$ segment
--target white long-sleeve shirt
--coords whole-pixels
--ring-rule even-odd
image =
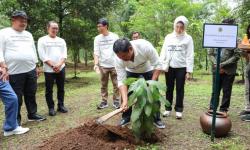
[[[165,38],[164,42],[160,55],[160,60],[162,64],[162,70],[166,71],[167,73],[169,66],[172,68],[182,68],[186,67],[186,72],[190,72],[191,73],[193,72],[194,56],[194,51],[193,40],[191,36],[186,33],[184,33],[180,35],[178,35],[174,32],[170,34],[168,34]]]
[[[10,75],[24,73],[28,72],[36,68],[36,64],[38,61],[37,54],[32,34],[27,31],[25,31],[19,32],[10,27],[0,30],[0,62],[5,62],[8,68],[8,72]]]
[[[94,42],[94,55],[98,56],[99,58],[99,65],[102,67],[107,68],[111,68],[115,67],[114,61],[114,57],[115,55],[113,51],[113,47],[114,43],[117,39],[119,39],[118,35],[111,32],[109,32],[109,34],[105,36],[102,34],[99,35],[95,37]]]
[[[162,65],[162,69],[166,72],[168,71],[169,67],[174,68],[185,68],[186,66],[186,72],[192,73],[193,71],[194,57],[194,48],[193,41],[192,37],[185,32],[185,31],[181,34],[176,34],[176,32],[174,31],[172,33],[167,35],[165,38],[163,46],[161,52],[160,56],[160,60]],[[175,31],[176,26],[178,22],[182,22],[184,25],[184,30],[186,30],[188,25],[188,19],[184,16],[180,16],[175,19],[174,24],[174,29]]]
[[[155,69],[160,69],[161,67],[161,65],[159,61],[159,57],[157,52],[156,50],[151,43],[143,39],[140,39],[131,41],[130,42],[133,48],[134,54],[134,61],[124,61],[119,58],[116,56],[115,66],[117,74],[118,86],[119,87],[123,85],[124,85],[123,82],[126,78],[126,71],[127,71],[135,73],[145,73],[151,71]]]
[[[43,62],[43,66],[44,72],[48,72],[52,73],[54,72],[52,68],[45,63],[46,61],[50,60],[55,63],[57,63],[63,59],[67,59],[67,48],[65,40],[59,37],[51,38],[51,37],[47,35],[42,37],[38,39],[38,49],[39,57]],[[65,63],[61,66],[61,70],[62,69],[65,67]]]

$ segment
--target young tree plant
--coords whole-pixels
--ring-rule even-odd
[[[165,106],[169,106],[170,104],[161,93],[165,91],[166,91],[166,89],[165,85],[157,81],[151,80],[146,81],[144,78],[129,78],[123,82],[129,86],[128,92],[129,94],[128,102],[128,106],[133,107],[133,109],[131,117],[132,128],[133,132],[137,138],[141,139],[145,137],[150,138],[154,130],[154,117],[160,112],[161,104]]]

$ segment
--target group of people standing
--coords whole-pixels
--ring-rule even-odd
[[[166,36],[164,42],[161,52],[159,56],[155,48],[149,41],[140,38],[140,32],[132,32],[132,41],[130,41],[126,38],[118,38],[118,36],[108,30],[109,26],[108,21],[103,18],[98,21],[97,27],[100,34],[94,38],[94,51],[95,63],[94,70],[100,74],[101,78],[101,91],[102,99],[97,108],[102,109],[108,107],[107,95],[107,85],[109,77],[106,73],[109,72],[113,85],[113,106],[116,108],[122,107],[124,111],[120,123],[121,127],[129,123],[132,110],[132,107],[128,108],[128,98],[131,93],[128,93],[128,86],[123,83],[125,79],[130,77],[137,78],[145,78],[145,80],[157,80],[162,70],[165,72],[167,90],[166,95],[166,99],[170,101],[171,106],[167,107],[165,112],[163,114],[164,117],[169,116],[172,108],[174,89],[176,85],[176,103],[174,108],[176,112],[176,118],[181,120],[183,110],[184,90],[185,80],[190,79],[193,71],[194,57],[194,47],[192,37],[185,32],[188,25],[188,20],[185,16],[180,16],[175,19],[173,32]],[[165,128],[165,124],[161,120],[159,112],[154,118],[154,125],[159,128]],[[119,96],[121,96],[121,106],[119,102]]]
[[[11,26],[0,30],[0,96],[5,106],[5,122],[3,128],[4,132],[4,136],[8,136],[18,134],[22,134],[28,132],[30,128],[23,128],[21,125],[21,108],[23,101],[23,97],[26,106],[28,121],[41,121],[46,120],[46,117],[39,115],[37,112],[36,93],[37,89],[37,79],[41,73],[39,65],[35,43],[32,34],[25,30],[27,26],[28,18],[27,14],[23,11],[14,11],[11,17]],[[50,117],[56,115],[54,108],[53,93],[53,87],[54,81],[56,81],[57,87],[58,111],[64,113],[68,111],[64,104],[64,91],[65,69],[65,61],[67,57],[67,49],[65,41],[57,36],[58,30],[58,24],[54,21],[50,21],[47,26],[48,35],[39,38],[37,46],[40,59],[43,63],[43,67],[45,78],[45,86],[46,88],[45,95]]]
[[[98,20],[97,24],[97,28],[100,34],[94,38],[94,70],[100,74],[101,86],[101,101],[97,108],[103,109],[108,107],[108,86],[110,77],[113,85],[113,100],[112,104],[115,109],[122,108],[123,110],[122,118],[119,125],[124,126],[129,123],[132,110],[128,105],[128,98],[131,93],[128,93],[128,86],[123,83],[125,79],[130,77],[137,78],[145,78],[145,80],[157,80],[162,71],[165,73],[165,80],[167,88],[166,93],[166,99],[170,102],[170,106],[166,107],[163,113],[163,117],[171,116],[174,93],[174,89],[176,89],[176,102],[174,107],[176,118],[180,120],[183,116],[184,105],[183,107],[185,82],[190,79],[194,66],[194,46],[192,37],[187,33],[188,19],[184,16],[178,16],[173,23],[173,32],[169,34],[165,37],[163,46],[159,55],[154,47],[149,41],[142,39],[139,32],[133,32],[131,42],[126,38],[119,38],[118,35],[109,31],[109,23],[107,19],[103,18]],[[0,30],[0,96],[5,106],[5,111],[4,136],[9,136],[15,134],[22,134],[28,132],[29,128],[21,127],[21,109],[23,98],[27,109],[27,116],[29,121],[42,121],[47,118],[38,114],[37,113],[36,92],[37,88],[37,79],[41,72],[38,65],[38,58],[35,43],[32,34],[26,31],[28,16],[24,11],[15,11],[11,17],[11,27]],[[48,108],[48,114],[51,116],[56,116],[55,105],[53,98],[53,86],[55,81],[57,86],[57,111],[63,113],[67,113],[68,109],[64,106],[64,100],[65,62],[67,58],[67,48],[65,40],[57,36],[59,30],[58,23],[54,21],[50,21],[47,25],[47,30],[48,34],[38,39],[37,48],[40,60],[43,62],[43,69],[45,77],[45,96]],[[236,74],[237,62],[242,54],[239,48],[232,49],[222,49],[222,56],[220,66],[220,90],[223,89],[223,96],[221,105],[219,110],[225,113],[229,110],[231,93],[234,79]],[[246,71],[246,109],[240,114],[243,116],[250,114],[249,77],[250,73],[249,54],[247,54],[248,65]],[[216,64],[216,55],[217,51],[209,48],[208,52],[214,71]],[[154,125],[159,128],[165,128],[165,124],[161,121],[160,112],[154,116]],[[221,23],[230,24],[235,24],[234,20],[230,19],[226,19]],[[209,110],[214,107],[211,100]],[[247,30],[250,39],[250,25]],[[216,78],[213,72],[213,80]],[[214,93],[212,93],[212,100],[214,97]]]
[[[94,46],[95,65],[94,70],[100,74],[101,78],[101,91],[102,99],[97,108],[102,109],[108,107],[107,96],[107,84],[102,83],[108,83],[108,77],[104,70],[112,70],[110,73],[113,85],[113,101],[113,106],[116,108],[122,107],[124,111],[119,125],[124,126],[129,123],[132,110],[132,107],[128,108],[128,98],[131,93],[128,93],[128,86],[124,85],[123,81],[127,78],[131,77],[136,78],[145,78],[145,80],[157,80],[161,72],[165,72],[165,80],[167,88],[166,93],[166,99],[170,102],[170,106],[165,108],[165,110],[162,114],[164,118],[171,115],[174,93],[174,89],[176,89],[176,102],[174,107],[177,119],[181,119],[183,115],[183,111],[184,91],[185,81],[191,79],[194,65],[194,46],[192,37],[186,32],[188,24],[188,20],[185,16],[180,16],[175,19],[173,32],[166,36],[159,57],[155,48],[149,41],[142,39],[139,32],[132,32],[131,41],[126,38],[122,38],[118,39],[118,36],[108,30],[109,25],[107,20],[102,18],[98,21],[97,26],[100,35],[95,37]],[[226,115],[229,110],[233,83],[236,75],[237,65],[238,61],[242,55],[242,50],[238,48],[223,48],[221,53],[220,72],[219,91],[222,90],[223,94],[219,111]],[[250,102],[249,89],[249,80],[248,76],[250,68],[248,63],[246,70],[246,107],[240,114],[243,121],[250,121],[250,111],[249,106]],[[214,87],[215,76],[217,49],[208,49],[208,55],[212,65],[213,79],[213,85]],[[165,124],[160,120],[160,113],[155,115],[154,125],[159,128],[165,128]],[[235,19],[224,19],[221,24],[235,24]],[[213,100],[215,97],[215,93],[212,93],[211,100],[208,109],[211,110],[214,108]],[[117,88],[119,89],[121,98],[121,107],[117,97],[119,94]],[[250,27],[248,27],[247,32],[249,39],[250,37]],[[107,67],[103,64],[105,63],[113,64]],[[249,53],[246,57],[249,63]]]

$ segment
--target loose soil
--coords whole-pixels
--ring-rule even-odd
[[[144,143],[145,142],[139,141],[137,140],[130,129],[126,127],[113,126],[109,125],[101,125],[97,124],[93,121],[84,124],[79,127],[72,129],[69,130],[63,133],[60,133],[53,136],[47,140],[41,145],[38,148],[41,150],[95,150],[99,149],[104,150],[117,150],[130,149],[132,150],[136,148],[136,145],[140,145]],[[156,129],[156,133],[152,135],[152,140],[151,140],[153,143],[161,141],[161,140],[164,136],[165,135],[158,133],[161,131],[157,130]]]

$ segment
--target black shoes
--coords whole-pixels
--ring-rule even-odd
[[[68,111],[68,109],[66,107],[62,106],[58,106],[58,107],[57,111],[63,113],[67,113]]]
[[[123,127],[127,125],[130,121],[130,119],[128,118],[122,118],[119,125]]]
[[[97,109],[103,109],[108,107],[108,105],[107,101],[103,101],[105,100],[101,101],[101,102],[97,107]]]
[[[53,109],[55,108],[50,108],[49,111],[49,116],[55,116],[56,114],[55,110]]]
[[[46,118],[42,116],[37,114],[32,114],[34,115],[28,115],[28,121],[42,121],[46,120]]]
[[[120,108],[120,104],[119,100],[114,100],[113,102],[113,106],[115,109],[119,109]]]
[[[154,121],[154,125],[158,128],[160,129],[164,129],[166,127],[164,123],[160,120],[156,120],[158,121]]]

